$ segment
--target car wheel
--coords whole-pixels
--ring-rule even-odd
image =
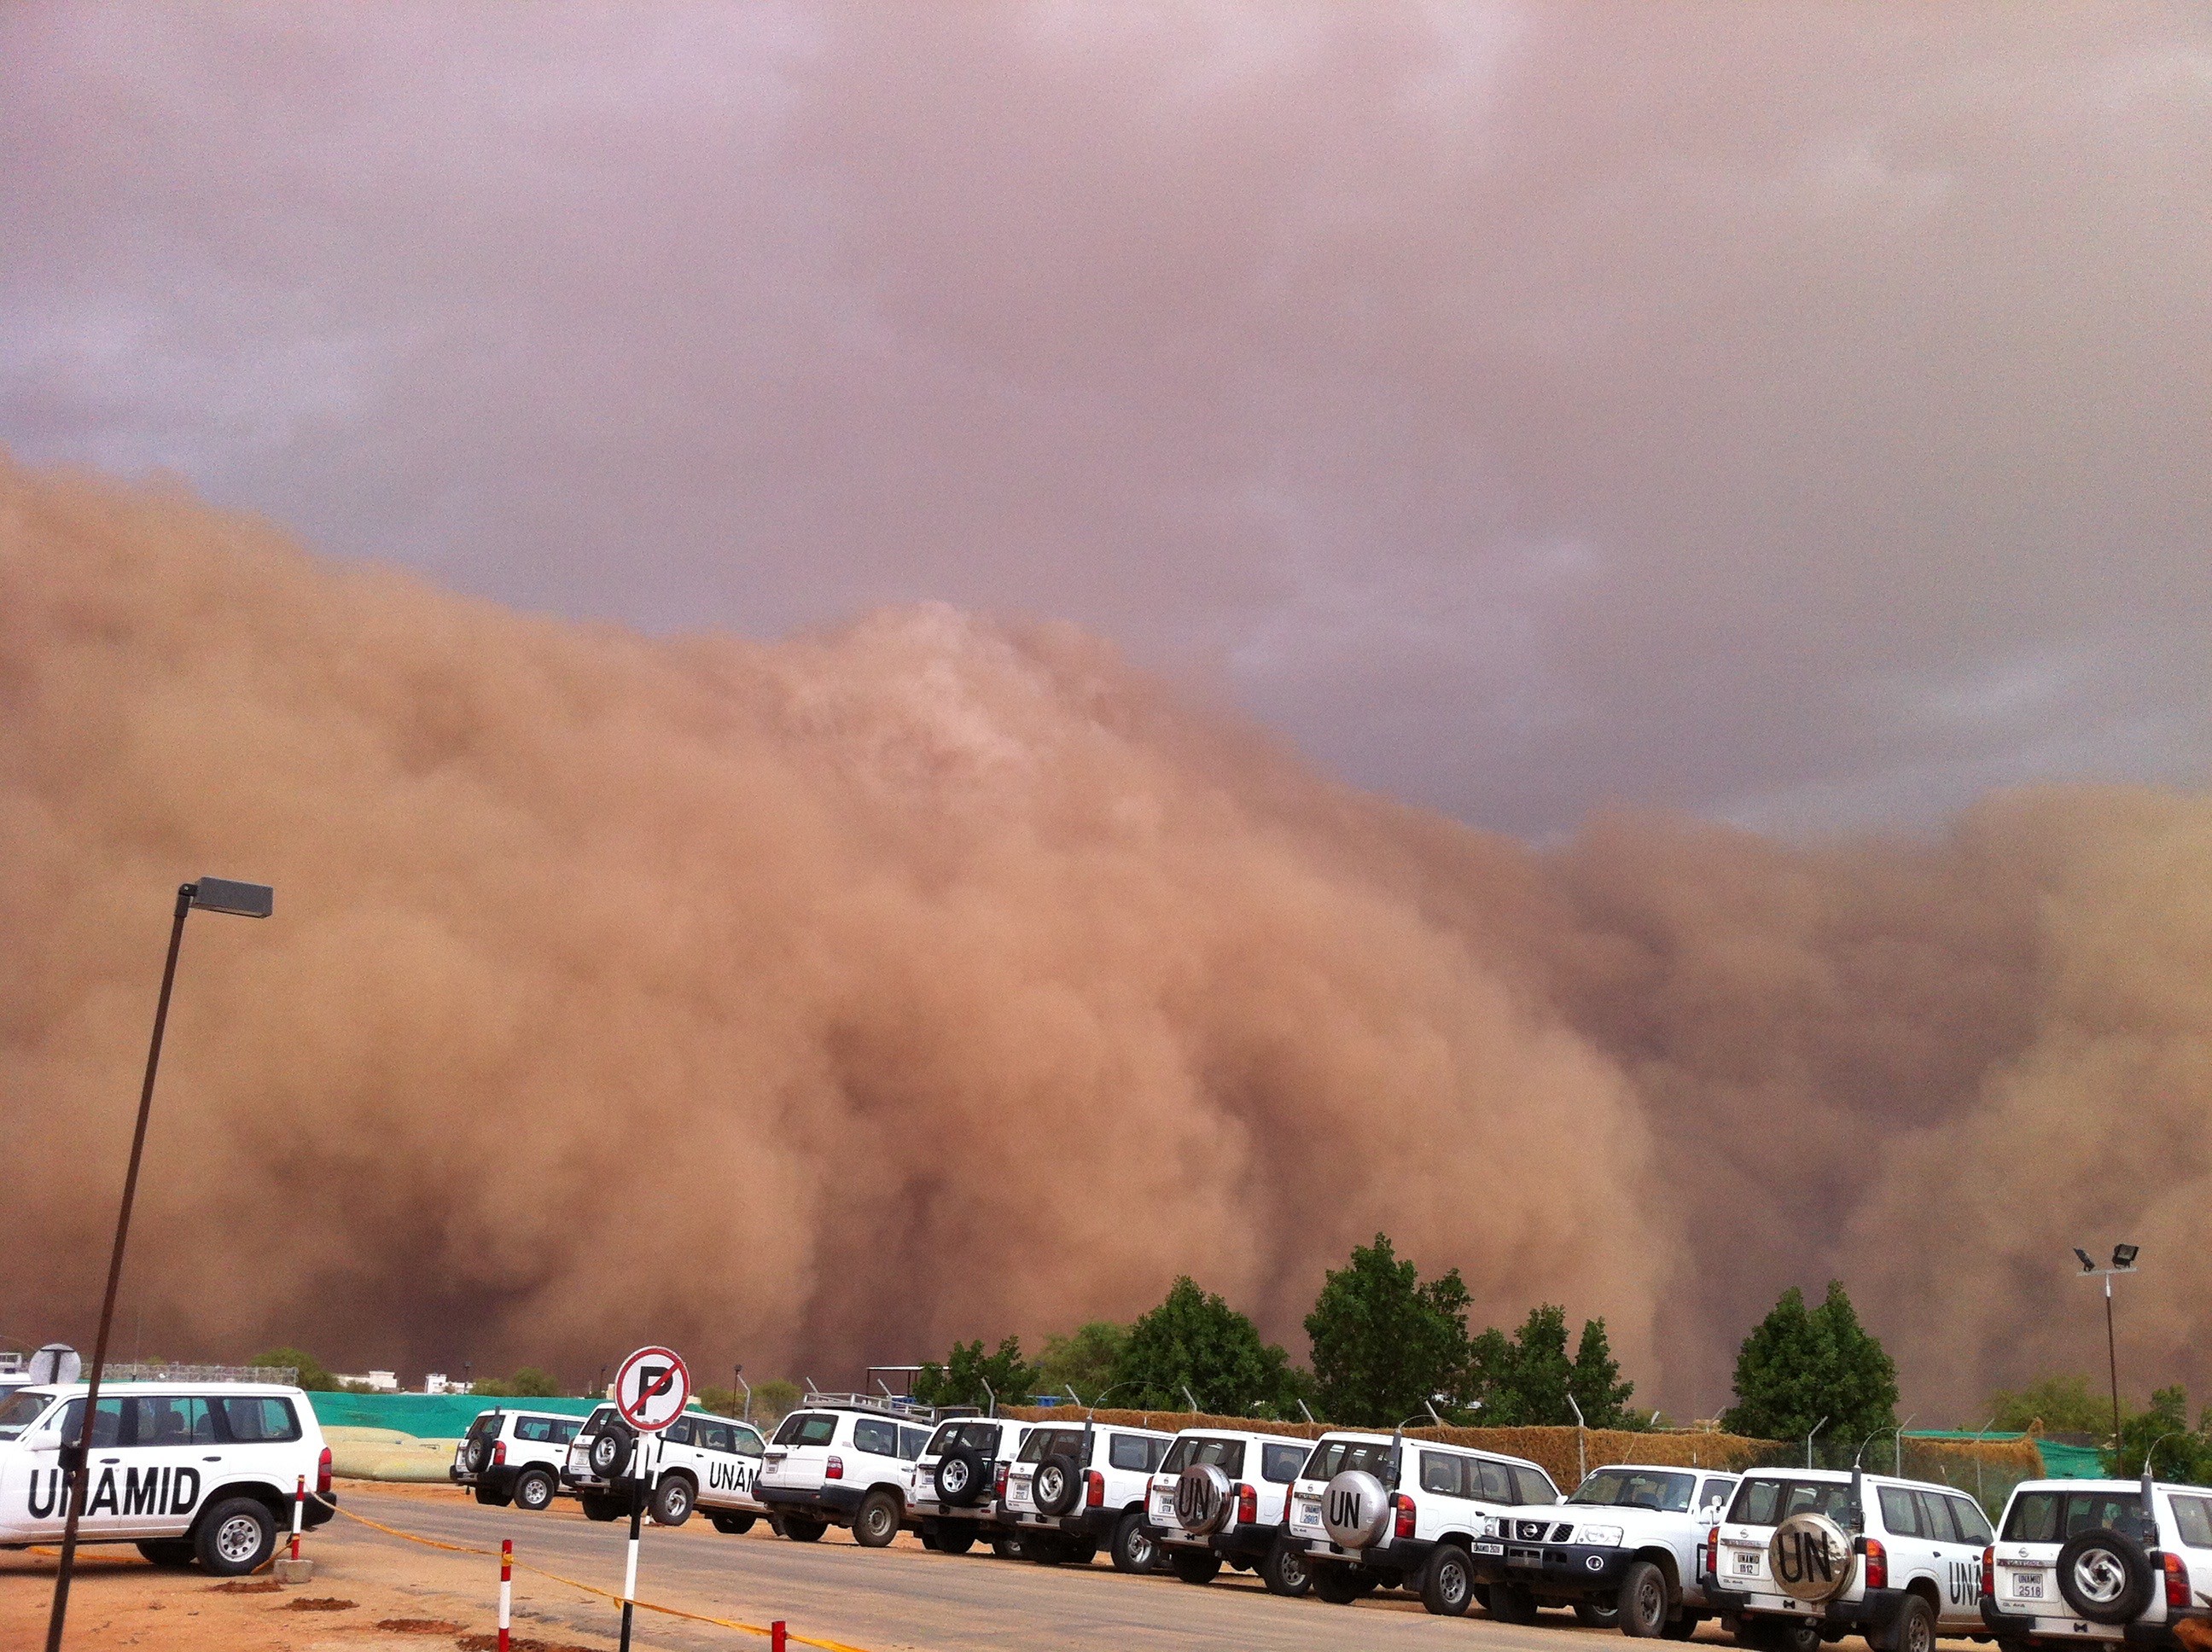
[[[1219,1556],[1207,1550],[1177,1548],[1170,1551],[1170,1564],[1176,1576],[1183,1582],[1197,1585],[1209,1584],[1221,1570],[1223,1563]]]
[[[1311,1582],[1304,1546],[1285,1536],[1279,1536],[1267,1552],[1260,1570],[1262,1582],[1269,1593],[1291,1598],[1302,1598],[1310,1591]]]
[[[1492,1618],[1502,1623],[1523,1625],[1535,1623],[1537,1617],[1537,1608],[1534,1595],[1522,1585],[1500,1582],[1490,1585],[1490,1599],[1486,1604],[1486,1611]]]
[[[1067,1538],[1066,1564],[1076,1566],[1088,1566],[1094,1561],[1098,1551],[1098,1546],[1096,1541]]]
[[[964,1554],[971,1550],[975,1541],[975,1534],[961,1522],[945,1522],[939,1527],[938,1546],[940,1552],[952,1555]]]
[[[695,1506],[696,1491],[691,1481],[685,1475],[672,1473],[664,1476],[653,1490],[651,1513],[655,1522],[665,1527],[679,1527],[689,1520]]]
[[[1116,1570],[1133,1574],[1146,1574],[1157,1569],[1160,1548],[1141,1511],[1132,1509],[1124,1513],[1115,1527],[1109,1546],[1110,1562]]]
[[[1467,1552],[1455,1545],[1444,1544],[1434,1550],[1421,1575],[1419,1593],[1423,1605],[1431,1615],[1463,1616],[1471,1602],[1474,1581],[1472,1562]]]
[[[1620,1621],[1618,1604],[1613,1601],[1584,1600],[1572,1603],[1572,1610],[1578,1621],[1587,1626],[1605,1629],[1619,1628]]]
[[[1344,1606],[1352,1605],[1366,1593],[1349,1568],[1331,1564],[1320,1564],[1310,1569],[1310,1588],[1316,1597],[1328,1604]]]
[[[507,1506],[513,1499],[509,1495],[501,1493],[485,1484],[480,1483],[474,1489],[474,1499],[482,1506],[501,1507]]]
[[[1818,1652],[1825,1639],[1820,1625],[1792,1619],[1771,1624],[1769,1632],[1775,1652]]]
[[[855,1541],[863,1547],[878,1548],[887,1546],[897,1536],[901,1521],[899,1503],[890,1493],[878,1490],[865,1497],[854,1514],[851,1528]]]
[[[787,1515],[783,1519],[783,1535],[793,1541],[808,1544],[818,1541],[827,1529],[828,1521],[818,1519]]]
[[[1020,1557],[1035,1564],[1044,1565],[1059,1565],[1067,1558],[1066,1546],[1060,1533],[1038,1531],[1024,1533],[1016,1540]]]
[[[740,1535],[749,1532],[756,1523],[757,1516],[750,1513],[718,1513],[710,1516],[715,1531],[724,1534]]]
[[[156,1567],[166,1569],[180,1569],[189,1567],[195,1558],[194,1546],[191,1540],[180,1539],[139,1540],[136,1546],[143,1558]]]
[[[1653,1638],[1661,1637],[1668,1626],[1669,1602],[1665,1576],[1660,1567],[1649,1560],[1632,1561],[1623,1575],[1614,1614],[1619,1627],[1632,1638]]]
[[[2125,1624],[2140,1615],[2149,1603],[2153,1580],[2145,1551],[2131,1538],[2112,1528],[2095,1528],[2075,1535],[2061,1548],[2056,1564],[2059,1589],[2067,1605],[2078,1615],[2094,1624],[2110,1626]]]
[[[231,1577],[252,1573],[268,1561],[275,1547],[275,1521],[268,1509],[254,1499],[240,1497],[220,1503],[204,1515],[195,1538],[196,1552],[203,1570],[212,1575]]]
[[[527,1511],[540,1511],[550,1506],[557,1489],[552,1475],[543,1468],[525,1469],[516,1479],[511,1497],[515,1505]]]
[[[1936,1620],[1934,1609],[1925,1599],[1917,1594],[1908,1594],[1902,1603],[1897,1622],[1893,1643],[1899,1652],[1935,1652],[1936,1639]]]
[[[1674,1641],[1690,1641],[1695,1638],[1697,1629],[1704,1619],[1696,1613],[1682,1613],[1669,1619],[1662,1633],[1662,1637]]]
[[[1020,1540],[1012,1536],[1000,1536],[990,1540],[990,1549],[994,1557],[1004,1559],[1014,1559],[1022,1558]]]

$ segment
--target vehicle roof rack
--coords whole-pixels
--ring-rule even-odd
[[[901,1398],[851,1393],[829,1393],[809,1389],[799,1404],[804,1406],[862,1411],[911,1421],[935,1422],[941,1413],[935,1408]]]

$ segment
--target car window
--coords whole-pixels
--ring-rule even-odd
[[[1728,1518],[1731,1523],[1767,1526],[1778,1524],[1777,1512],[1785,1482],[1753,1478],[1741,1482]]]
[[[301,1439],[302,1430],[290,1400],[275,1396],[227,1397],[218,1398],[214,1406],[219,1435],[226,1433],[231,1442],[243,1443],[289,1442]]]
[[[837,1425],[836,1416],[830,1414],[796,1412],[784,1419],[775,1436],[775,1442],[782,1445],[823,1446],[834,1442]]]
[[[693,1443],[693,1420],[687,1417],[680,1417],[661,1431],[663,1439],[669,1443],[685,1445]]]
[[[1365,1472],[1380,1479],[1387,1475],[1390,1447],[1385,1442],[1336,1440],[1325,1442],[1313,1450],[1302,1478],[1327,1481],[1346,1471]]]
[[[567,1443],[572,1442],[577,1437],[580,1429],[581,1419],[570,1418],[556,1422],[553,1425],[552,1442],[557,1443]]]
[[[2175,1495],[2169,1497],[2181,1542],[2191,1548],[2212,1549],[2212,1498]]]
[[[502,1420],[502,1414],[498,1412],[487,1412],[479,1415],[471,1423],[467,1431],[467,1437],[480,1438],[496,1435]]]
[[[729,1424],[700,1419],[692,1424],[693,1443],[699,1449],[725,1453],[732,1451],[732,1435]]]
[[[2083,1532],[2103,1527],[2126,1527],[2126,1523],[2141,1519],[2142,1505],[2140,1494],[2103,1492],[2075,1492],[2069,1495],[2065,1515],[2064,1535],[2068,1540]]]
[[[1423,1492],[1456,1497],[1463,1496],[1465,1460],[1447,1454],[1424,1450],[1419,1455],[1419,1485]]]
[[[1883,1524],[1890,1535],[1912,1537],[1933,1534],[1923,1528],[1920,1509],[1912,1492],[1905,1488],[1885,1486],[1877,1489]]]
[[[1700,1509],[1712,1506],[1725,1507],[1735,1489],[1736,1481],[1723,1478],[1708,1478],[1704,1481],[1700,1489],[1698,1505]]]
[[[1267,1482],[1288,1485],[1297,1479],[1312,1451],[1311,1445],[1303,1442],[1293,1444],[1265,1444],[1261,1455],[1261,1476]]]
[[[1245,1442],[1200,1436],[1178,1437],[1163,1462],[1161,1473],[1177,1473],[1192,1466],[1216,1466],[1232,1479],[1243,1474]]]
[[[2046,1543],[2055,1541],[2064,1495],[2055,1491],[2033,1491],[2016,1496],[2006,1517],[2003,1536],[2008,1542]]]
[[[1001,1435],[1001,1424],[969,1421],[951,1424],[940,1431],[937,1447],[939,1455],[957,1447],[964,1447],[988,1461],[997,1455]]]
[[[41,1416],[52,1402],[52,1394],[24,1392],[16,1394],[0,1406],[0,1440],[16,1438]]]
[[[122,1418],[122,1403],[119,1399],[104,1398],[100,1400],[91,1443],[94,1448],[113,1447],[119,1442]],[[74,1441],[82,1430],[85,1400],[81,1397],[69,1400],[60,1421],[60,1435],[64,1441]]]
[[[1803,1512],[1817,1512],[1841,1523],[1848,1523],[1852,1505],[1849,1484],[1820,1481],[1792,1483],[1783,1507],[1784,1518]]]
[[[1474,1467],[1475,1479],[1470,1495],[1489,1501],[1510,1504],[1522,1501],[1515,1489],[1509,1466],[1489,1459],[1477,1459]]]
[[[1608,1469],[1594,1472],[1574,1493],[1571,1503],[1641,1508],[1656,1511],[1682,1512],[1688,1509],[1696,1480],[1694,1474],[1623,1469]]]
[[[1109,1465],[1115,1469],[1137,1472],[1150,1472],[1158,1460],[1151,1449],[1159,1443],[1138,1435],[1114,1434],[1109,1437],[1108,1451]]]
[[[131,1419],[125,1436],[138,1446],[180,1446],[216,1442],[215,1425],[207,1400],[198,1397],[133,1397],[127,1401]]]
[[[1962,1497],[1952,1497],[1948,1499],[1961,1540],[1984,1546],[1994,1541],[1994,1534],[1982,1509],[1971,1500]]]
[[[1937,1542],[1954,1543],[1963,1540],[1955,1526],[1949,1499],[1940,1494],[1922,1492],[1916,1494],[1920,1505],[1923,1521],[1922,1534]]]
[[[1541,1471],[1522,1466],[1512,1466],[1510,1471],[1516,1486],[1517,1500],[1522,1504],[1556,1504],[1561,1500],[1557,1487]]]
[[[605,1431],[618,1417],[617,1408],[611,1404],[596,1407],[585,1420],[584,1431],[596,1434]]]
[[[902,1426],[899,1430],[900,1448],[898,1454],[902,1459],[910,1461],[924,1454],[928,1438],[928,1431],[920,1428]]]
[[[855,1421],[853,1438],[855,1449],[873,1455],[893,1457],[898,1455],[897,1426],[893,1421],[862,1417]]]
[[[1022,1463],[1041,1463],[1045,1458],[1055,1455],[1080,1455],[1082,1431],[1079,1430],[1039,1429],[1030,1431],[1016,1459]]]
[[[552,1424],[550,1419],[538,1418],[520,1418],[515,1422],[514,1435],[518,1440],[543,1442],[550,1442],[552,1437]]]

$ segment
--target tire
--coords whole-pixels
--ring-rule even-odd
[[[1310,1591],[1312,1580],[1303,1546],[1285,1536],[1279,1535],[1261,1564],[1259,1574],[1267,1592],[1289,1598],[1302,1598]]]
[[[276,1546],[276,1522],[268,1508],[252,1498],[235,1497],[219,1503],[203,1516],[194,1537],[196,1554],[203,1570],[217,1576],[239,1576],[257,1570],[272,1557]]]
[[[938,1548],[942,1552],[951,1555],[965,1554],[972,1549],[975,1541],[975,1534],[963,1522],[948,1522],[940,1525],[938,1536]]]
[[[1790,1619],[1770,1622],[1765,1630],[1765,1643],[1771,1648],[1773,1652],[1817,1652],[1824,1640],[1821,1627],[1816,1624]]]
[[[1140,1510],[1132,1509],[1122,1514],[1114,1528],[1109,1546],[1110,1562],[1116,1571],[1141,1576],[1158,1570],[1161,1548]]]
[[[1683,1612],[1668,1619],[1662,1637],[1673,1641],[1684,1642],[1694,1640],[1698,1628],[1704,1619],[1698,1614]]]
[[[528,1511],[542,1511],[550,1506],[557,1492],[557,1485],[551,1473],[544,1468],[533,1467],[522,1472],[516,1479],[512,1490],[511,1500],[514,1505]]]
[[[945,1508],[965,1508],[975,1505],[993,1484],[992,1468],[975,1449],[961,1445],[943,1455],[933,1473],[933,1485],[939,1502]]]
[[[1465,1616],[1472,1600],[1474,1582],[1472,1562],[1466,1551],[1449,1543],[1436,1547],[1420,1574],[1419,1597],[1425,1608],[1432,1615],[1452,1617]]]
[[[1665,1574],[1656,1564],[1647,1560],[1632,1561],[1624,1572],[1617,1600],[1614,1617],[1622,1632],[1632,1638],[1656,1638],[1664,1637],[1669,1623],[1669,1600]]]
[[[595,1436],[586,1455],[586,1464],[593,1477],[610,1481],[621,1478],[631,1461],[636,1438],[625,1425],[617,1423],[604,1428],[602,1432]]]
[[[1067,1546],[1066,1564],[1075,1566],[1088,1566],[1094,1561],[1098,1552],[1098,1546],[1095,1541],[1078,1539],[1071,1536],[1066,1540]]]
[[[1017,1540],[1021,1558],[1042,1565],[1059,1565],[1067,1558],[1067,1549],[1064,1540],[1058,1532],[1024,1532]]]
[[[653,1491],[650,1513],[655,1523],[665,1527],[679,1527],[688,1521],[696,1507],[696,1487],[687,1475],[671,1473],[663,1476]]]
[[[480,1474],[485,1466],[487,1445],[484,1436],[477,1436],[465,1440],[461,1449],[460,1466],[465,1473]]]
[[[1583,1600],[1572,1603],[1572,1610],[1578,1622],[1586,1626],[1602,1629],[1612,1629],[1620,1626],[1620,1608],[1615,1601]]]
[[[989,1546],[994,1556],[1002,1559],[1015,1559],[1023,1558],[1019,1539],[1012,1536],[1002,1536],[991,1539]]]
[[[886,1547],[897,1535],[901,1524],[901,1509],[896,1497],[879,1489],[866,1494],[854,1512],[850,1527],[854,1540],[861,1546],[872,1548]]]
[[[2150,1601],[2153,1587],[2151,1570],[2142,1547],[2132,1538],[2112,1528],[2094,1528],[2075,1536],[2062,1547],[2056,1563],[2059,1590],[2068,1607],[2091,1623],[2109,1626],[2126,1624],[2141,1614]]]
[[[1184,1582],[1195,1585],[1209,1584],[1218,1575],[1223,1564],[1221,1557],[1207,1550],[1176,1548],[1170,1551],[1170,1564],[1176,1576]]]
[[[757,1516],[750,1513],[718,1513],[711,1515],[712,1524],[718,1533],[729,1535],[741,1535],[750,1531],[757,1522]]]
[[[783,1535],[791,1540],[801,1543],[811,1543],[818,1541],[827,1529],[828,1521],[815,1518],[787,1515],[783,1517]]]
[[[187,1538],[140,1540],[135,1546],[144,1558],[156,1567],[171,1570],[189,1568],[196,1558],[194,1544]]]
[[[1510,1625],[1524,1625],[1534,1623],[1537,1618],[1537,1606],[1534,1597],[1525,1587],[1516,1583],[1497,1582],[1491,1585],[1486,1610],[1490,1617],[1498,1621]]]
[[[1331,1564],[1320,1564],[1309,1569],[1310,1590],[1316,1598],[1331,1605],[1349,1606],[1359,1600],[1365,1592],[1349,1568]]]
[[[1901,1605],[1893,1631],[1895,1652],[1936,1652],[1937,1625],[1935,1609],[1922,1595],[1908,1593]]]
[[[511,1495],[499,1492],[485,1484],[480,1483],[474,1488],[474,1499],[482,1506],[507,1507],[513,1500]]]
[[[595,1492],[586,1492],[580,1495],[580,1503],[586,1518],[595,1521],[611,1522],[623,1517],[629,1512],[625,1500],[610,1494]]]
[[[1046,1457],[1033,1473],[1032,1492],[1038,1513],[1057,1518],[1073,1512],[1079,1503],[1085,1488],[1084,1471],[1071,1455],[1057,1453]]]

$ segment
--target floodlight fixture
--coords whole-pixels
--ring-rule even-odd
[[[2132,1271],[2135,1267],[2140,1248],[2136,1245],[2122,1243],[2115,1246],[2112,1255],[2112,1266],[2116,1271]]]
[[[2072,1252],[2079,1260],[2083,1272],[2093,1273],[2096,1272],[2096,1264],[2086,1249],[2076,1246]]]

